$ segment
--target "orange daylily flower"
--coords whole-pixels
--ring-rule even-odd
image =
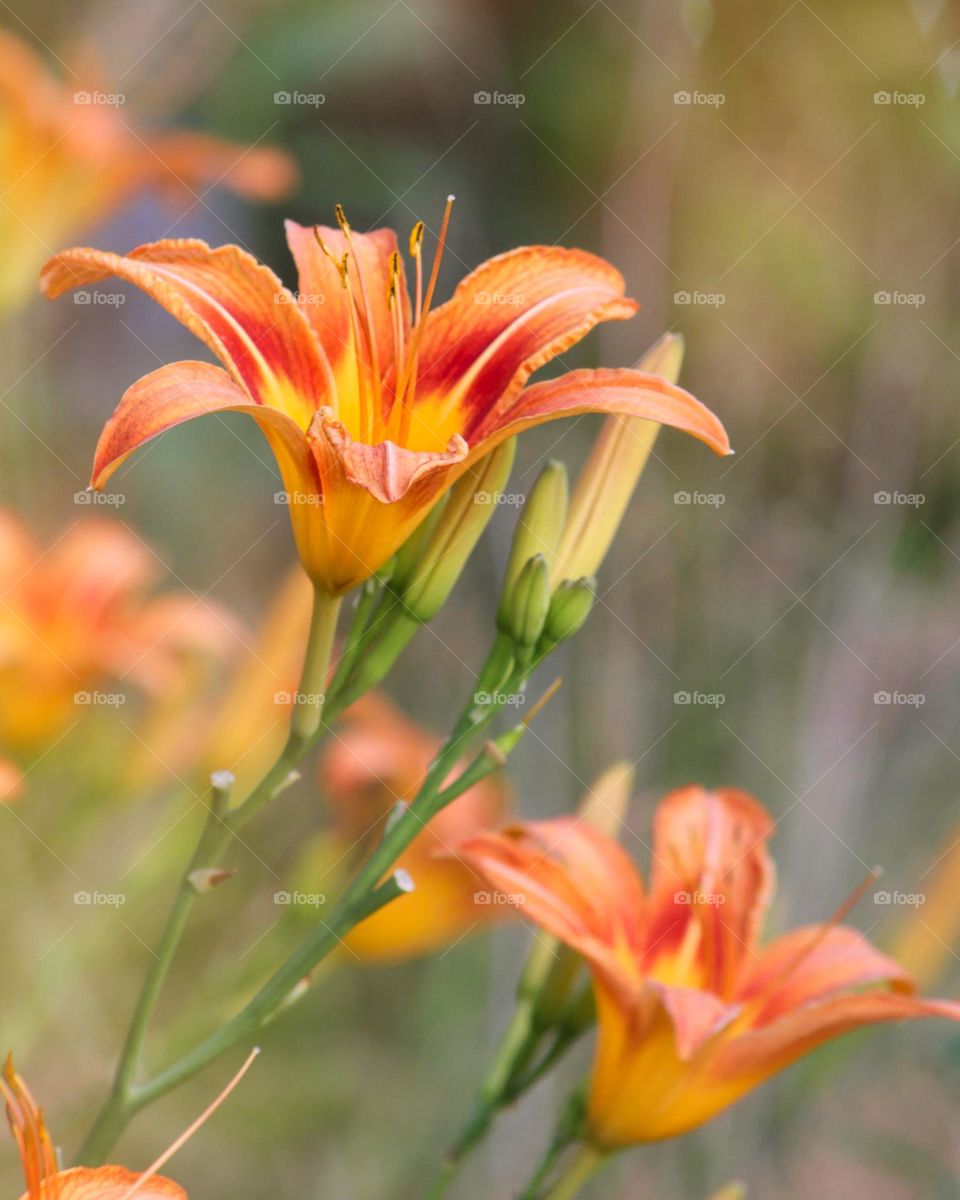
[[[119,521],[96,516],[79,520],[48,547],[41,546],[11,510],[0,510],[0,699],[0,741],[13,748],[29,747],[55,736],[89,706],[98,704],[98,687],[111,679],[119,686],[127,681],[155,695],[169,690],[201,655],[223,655],[232,636],[232,620],[212,604],[179,594],[150,594],[160,574],[157,561],[147,547]]]
[[[960,1002],[918,999],[912,979],[899,965],[872,947],[859,932],[835,923],[797,929],[762,946],[759,927],[773,891],[774,871],[766,847],[773,823],[758,802],[744,792],[689,787],[668,795],[656,812],[650,893],[646,893],[634,864],[617,842],[574,818],[521,824],[473,838],[460,846],[461,855],[497,887],[524,898],[524,914],[585,956],[594,978],[599,1033],[588,1104],[588,1129],[591,1140],[604,1151],[682,1134],[708,1120],[803,1055],[840,1034],[881,1022],[939,1015],[960,1021]]]
[[[84,1167],[60,1170],[54,1147],[46,1126],[43,1113],[13,1066],[12,1057],[7,1056],[0,1080],[0,1091],[6,1102],[7,1119],[19,1150],[27,1189],[20,1200],[125,1200],[134,1195],[140,1200],[188,1200],[186,1191],[169,1179],[154,1175],[146,1176],[120,1166]]]
[[[593,254],[550,246],[526,247],[491,259],[465,278],[448,302],[430,311],[450,210],[448,202],[433,268],[424,292],[421,262],[422,223],[410,238],[417,283],[412,305],[394,232],[384,229],[358,235],[338,209],[339,228],[285,226],[299,274],[299,293],[295,298],[268,268],[234,245],[212,248],[198,240],[170,240],[144,245],[124,256],[80,247],[58,254],[43,269],[41,285],[49,297],[115,275],[142,288],[201,339],[227,369],[196,361],[166,365],[130,387],[100,437],[93,470],[93,485],[100,488],[123,460],[152,437],[191,418],[212,412],[239,411],[254,417],[274,451],[288,495],[292,525],[301,558],[315,585],[334,596],[349,590],[388,560],[457,477],[501,442],[541,422],[592,411],[623,413],[683,429],[723,454],[730,448],[718,418],[690,395],[661,377],[632,370],[581,370],[526,387],[530,374],[580,339],[601,320],[630,318],[636,309],[617,270]]]
[[[459,858],[455,848],[465,838],[502,820],[507,800],[502,782],[491,777],[469,790],[438,814],[408,847],[395,866],[408,872],[415,888],[363,921],[345,938],[348,949],[365,961],[385,961],[425,954],[449,944],[505,912],[504,906],[489,903],[491,896],[474,870]],[[329,744],[321,762],[319,779],[325,800],[334,817],[336,853],[328,856],[358,860],[375,847],[388,814],[398,801],[408,802],[413,798],[441,741],[401,714],[381,696],[371,693],[347,710],[335,741]]]
[[[51,74],[46,63],[22,39],[0,30],[0,191],[5,199],[0,209],[0,246],[3,250],[3,270],[0,274],[0,313],[30,295],[43,260],[69,237],[103,217],[141,189],[151,185],[191,200],[197,191],[219,183],[256,200],[275,200],[291,190],[297,171],[284,151],[266,147],[247,148],[201,133],[177,132],[142,137],[132,128],[121,97],[81,81],[79,71],[70,83]]]

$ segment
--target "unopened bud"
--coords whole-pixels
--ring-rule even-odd
[[[540,638],[551,604],[549,581],[549,570],[545,556],[537,554],[527,561],[513,585],[506,609],[506,623],[507,631],[519,649],[532,649]]]
[[[498,626],[505,631],[509,630],[508,608],[514,587],[522,571],[531,558],[540,554],[551,566],[566,523],[568,503],[568,478],[565,464],[552,460],[542,471],[526,500],[519,516],[506,569],[498,616]]]
[[[556,589],[553,595],[543,631],[544,640],[552,646],[572,637],[584,624],[593,606],[596,596],[596,582],[590,578],[583,578],[578,580],[564,580]]]
[[[515,438],[498,447],[467,471],[450,492],[448,501],[402,594],[402,599],[407,612],[422,623],[429,621],[442,607],[496,508],[489,498],[500,494],[509,477],[515,451]]]

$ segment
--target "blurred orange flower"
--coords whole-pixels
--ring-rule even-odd
[[[546,421],[591,411],[621,413],[681,428],[724,454],[730,448],[721,423],[691,395],[659,376],[632,370],[580,370],[526,388],[531,373],[580,339],[599,321],[631,317],[636,309],[619,272],[599,257],[553,246],[525,247],[491,259],[463,280],[449,302],[430,312],[450,209],[447,205],[437,253],[424,295],[421,262],[422,223],[410,238],[417,282],[412,306],[394,232],[384,229],[357,235],[338,208],[339,228],[287,226],[288,240],[300,274],[296,297],[264,266],[235,245],[213,249],[198,240],[168,240],[145,245],[124,256],[79,247],[56,255],[44,268],[41,285],[49,297],[115,275],[142,288],[198,336],[227,368],[192,361],[163,366],[129,388],[101,435],[94,462],[93,485],[99,488],[130,453],[157,434],[196,416],[219,411],[244,411],[256,420],[274,452],[286,487],[293,529],[302,561],[317,586],[331,594],[341,594],[377,570],[415,529],[439,497],[469,466],[516,433]]]
[[[495,904],[476,873],[457,854],[456,847],[463,839],[500,821],[504,814],[506,799],[503,783],[491,777],[463,794],[429,823],[395,864],[409,873],[416,887],[361,923],[346,938],[347,947],[361,959],[382,961],[424,954],[451,943],[504,912],[504,905]],[[397,803],[412,800],[441,742],[404,716],[382,697],[371,693],[347,711],[335,741],[328,746],[320,765],[320,783],[335,823],[336,851],[328,856],[351,860],[353,866],[376,846],[389,813]]]
[[[0,509],[0,713],[0,742],[13,749],[35,745],[56,736],[80,713],[100,703],[123,703],[123,692],[101,694],[95,689],[109,679],[121,686],[126,680],[155,695],[174,687],[200,656],[221,656],[232,640],[232,620],[214,605],[183,594],[150,594],[161,572],[150,550],[118,521],[99,517],[81,518],[46,548],[37,542],[14,513]]]
[[[151,185],[193,199],[196,190],[218,183],[257,200],[273,200],[289,192],[297,177],[294,166],[284,151],[265,147],[248,148],[199,133],[175,132],[141,138],[124,115],[122,94],[64,82],[48,70],[47,64],[23,40],[0,30],[0,191],[5,199],[0,211],[0,246],[3,250],[3,270],[0,274],[0,314],[19,303],[34,290],[36,274],[46,257],[70,236],[102,218],[143,187]]]
[[[599,1034],[588,1105],[589,1137],[604,1150],[681,1134],[705,1122],[778,1071],[826,1041],[848,1031],[880,1022],[930,1016],[960,1019],[960,1002],[918,999],[911,977],[895,962],[878,952],[855,930],[832,923],[795,930],[761,947],[760,925],[774,888],[774,869],[765,847],[773,826],[762,806],[743,792],[690,787],[670,794],[659,806],[655,820],[651,889],[648,896],[633,862],[616,842],[575,818],[524,824],[474,837],[460,846],[461,855],[498,888],[523,897],[525,914],[586,957],[594,978]],[[853,990],[876,984],[887,989]]]
[[[133,1172],[121,1166],[106,1166],[95,1168],[79,1167],[61,1171],[58,1166],[56,1153],[44,1121],[44,1115],[13,1066],[12,1058],[7,1056],[0,1081],[0,1093],[5,1097],[8,1122],[19,1150],[27,1189],[20,1200],[124,1200],[133,1194],[141,1200],[187,1200],[187,1192],[168,1178]]]

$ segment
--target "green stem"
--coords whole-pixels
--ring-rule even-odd
[[[609,1154],[603,1152],[586,1142],[581,1147],[560,1178],[546,1195],[545,1200],[573,1200],[580,1192],[583,1186],[605,1165],[609,1158]]]
[[[222,804],[211,804],[196,848],[183,873],[154,957],[143,983],[119,1059],[110,1092],[79,1153],[79,1161],[92,1166],[101,1163],[128,1122],[135,1090],[134,1081],[149,1025],[197,897],[189,878],[196,870],[218,866],[232,838],[271,799],[281,791],[288,781],[291,773],[318,738],[320,717],[312,735],[305,733],[305,727],[294,728],[299,711],[295,707],[288,739],[278,759],[241,805],[224,815]],[[326,672],[340,600],[318,593],[299,690],[303,694],[319,693]]]
[[[292,991],[354,926],[400,893],[394,880],[380,885],[392,865],[428,822],[447,804],[503,764],[503,752],[483,750],[452,784],[442,787],[464,752],[465,743],[493,719],[501,705],[491,703],[478,717],[470,704],[430,768],[418,794],[408,811],[388,830],[376,851],[365,863],[322,927],[309,936],[232,1020],[147,1083],[137,1088],[130,1084],[135,1067],[122,1063],[128,1085],[122,1090],[114,1088],[81,1150],[80,1162],[97,1166],[108,1152],[133,1115],[149,1103],[189,1079],[228,1050],[256,1034],[282,1006]],[[268,776],[227,820],[221,822],[212,846],[221,851],[237,829],[243,826],[282,785],[310,745],[292,731],[286,749]],[[148,1007],[152,1008],[189,913],[193,894],[187,879],[187,893],[181,887],[167,928],[176,923],[170,938],[171,949]],[[520,725],[508,735],[508,753],[526,730]],[[346,698],[339,692],[334,706],[339,710]]]
[[[291,736],[309,745],[319,730],[327,683],[327,676],[341,602],[341,597],[332,597],[316,587],[311,625],[298,693],[295,697],[291,720]]]

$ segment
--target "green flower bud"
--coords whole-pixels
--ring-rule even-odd
[[[536,555],[544,556],[548,566],[552,565],[566,523],[569,491],[567,471],[563,462],[551,461],[543,469],[527,498],[518,519],[505,574],[497,620],[500,628],[506,632],[509,624],[508,611],[514,586],[527,563]]]
[[[510,475],[515,451],[515,439],[510,439],[470,468],[451,490],[443,511],[425,543],[412,575],[400,595],[408,614],[422,623],[428,622],[442,607],[496,508],[493,498],[502,491]]]
[[[531,650],[537,643],[543,631],[551,603],[549,579],[549,569],[546,558],[541,554],[536,554],[525,564],[511,590],[506,611],[506,621],[509,633],[517,647],[522,650]]]
[[[577,580],[565,580],[555,589],[546,620],[543,632],[544,641],[552,646],[570,638],[582,627],[590,613],[596,598],[596,580],[585,577]]]

